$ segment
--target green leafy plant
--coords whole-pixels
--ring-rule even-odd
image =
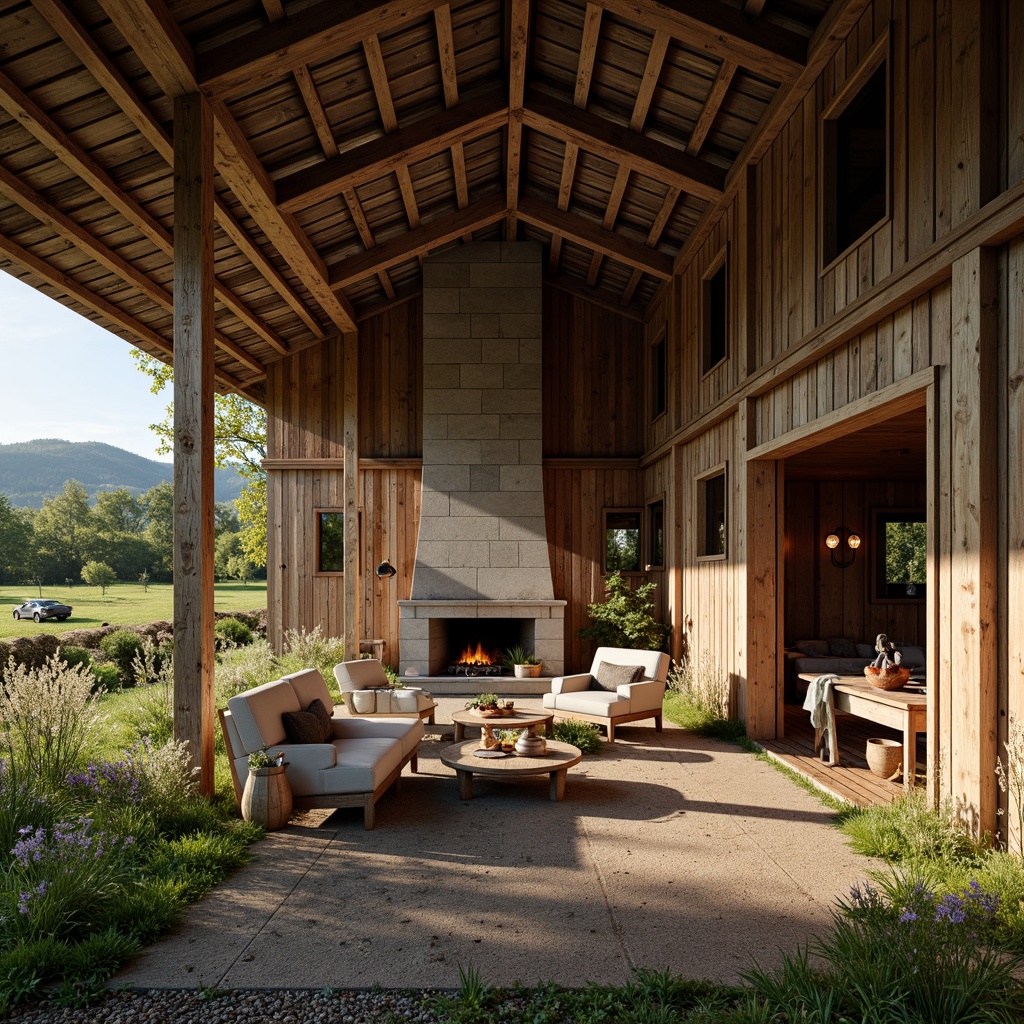
[[[81,570],[82,579],[88,584],[101,587],[101,595],[105,595],[106,588],[117,582],[118,577],[114,569],[105,562],[97,561],[88,561]]]
[[[102,638],[99,645],[101,650],[117,668],[121,687],[130,687],[135,685],[134,663],[136,658],[144,656],[144,641],[138,633],[127,629],[119,629]]]
[[[264,749],[260,749],[249,754],[247,761],[249,770],[254,771],[280,765],[283,758],[283,754],[279,752],[272,754]]]
[[[508,666],[523,665],[536,665],[540,663],[534,652],[524,645],[515,645],[507,649],[504,653],[503,663]]]
[[[498,698],[496,694],[492,693],[483,693],[474,696],[469,700],[465,704],[466,709],[474,709],[484,707],[497,706],[498,702]]]
[[[576,747],[584,754],[592,754],[599,750],[603,742],[598,727],[590,722],[578,719],[566,719],[556,722],[553,727],[552,735],[555,740],[571,744]]]
[[[214,631],[220,645],[246,646],[252,643],[254,638],[252,630],[246,625],[234,617],[227,617],[216,621]]]
[[[671,702],[673,718],[686,728],[707,735],[719,735],[734,731],[736,723],[728,723],[730,686],[728,677],[710,652],[704,651],[698,655],[693,652],[680,664],[674,664],[668,675],[668,688],[670,696],[676,698]],[[732,728],[724,730],[726,724]]]
[[[316,668],[330,686],[333,681],[333,667],[345,659],[343,639],[335,637],[325,637],[318,626],[311,631],[299,630],[286,630],[284,637],[284,653],[279,660],[285,674],[307,668]]]
[[[662,650],[670,635],[669,627],[657,621],[652,614],[654,607],[651,596],[658,584],[649,581],[633,590],[628,582],[617,571],[606,578],[607,599],[603,602],[588,605],[588,614],[592,620],[591,625],[580,630],[578,634],[581,638],[592,640],[604,646],[652,650]]]

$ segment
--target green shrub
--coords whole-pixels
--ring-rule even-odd
[[[99,663],[94,663],[89,666],[94,679],[92,687],[93,693],[118,691],[121,687],[121,678],[120,673],[116,666],[110,663],[103,662]]]
[[[61,646],[58,651],[60,659],[69,667],[74,667],[79,665],[90,667],[92,663],[92,656],[89,651],[82,647],[70,645],[66,646]]]
[[[577,747],[584,754],[595,753],[602,746],[602,741],[598,727],[590,722],[576,719],[567,719],[555,722],[552,733],[553,738],[558,741],[565,742]]]
[[[214,631],[218,639],[218,647],[229,646],[241,647],[251,644],[254,638],[252,630],[236,618],[228,617],[217,621],[214,627]]]
[[[319,625],[310,632],[303,630],[289,630],[285,632],[284,641],[285,654],[280,659],[283,674],[287,674],[307,668],[316,668],[331,686],[333,679],[333,667],[345,659],[343,639],[335,637],[323,637]]]
[[[628,581],[616,572],[608,576],[605,582],[608,597],[604,602],[588,605],[588,614],[593,621],[591,625],[578,631],[581,638],[593,640],[604,646],[652,650],[662,650],[670,635],[670,628],[653,618],[654,605],[650,597],[658,584],[649,581],[633,590]]]
[[[49,828],[70,815],[70,804],[63,790],[56,793],[47,793],[40,788],[38,779],[33,773],[21,771],[7,761],[0,759],[0,856],[9,853],[18,841],[20,831],[27,827],[40,827]]]
[[[259,638],[246,647],[228,648],[221,653],[214,670],[217,705],[223,708],[230,697],[282,676],[285,672],[266,638]]]
[[[68,947],[57,937],[48,937],[37,941],[18,944],[0,952],[0,1015],[6,1015],[23,1000],[35,995],[51,973],[59,969]]]
[[[135,659],[144,657],[145,646],[141,637],[131,630],[119,629],[101,639],[100,648],[107,657],[117,668],[121,687],[130,687],[136,684],[134,665]]]
[[[681,665],[673,665],[668,676],[668,689],[665,704],[666,713],[678,724],[691,731],[735,742],[746,734],[742,722],[728,720],[730,688],[729,678],[708,651],[696,656],[692,655]]]

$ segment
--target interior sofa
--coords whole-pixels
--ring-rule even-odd
[[[606,726],[609,743],[615,742],[615,729],[623,723],[653,718],[657,732],[662,730],[662,707],[670,661],[669,655],[657,651],[599,647],[595,653],[590,672],[553,678],[550,692],[543,696],[543,707],[553,712],[555,719],[575,718]]]
[[[295,730],[317,716],[307,710],[319,699],[325,712],[333,712],[334,704],[321,674],[309,668],[229,698],[228,707],[219,714],[227,746],[235,794],[239,805],[248,771],[247,758],[253,751],[283,752],[295,809],[326,807],[362,807],[366,830],[374,828],[376,803],[391,786],[397,788],[403,768],[409,763],[413,772],[417,771],[418,746],[424,732],[420,717],[352,718],[330,713],[327,739],[321,742],[295,742]],[[306,711],[308,715],[288,720],[294,734],[290,740],[283,715]]]
[[[802,640],[790,644],[785,651],[785,681],[787,698],[795,700],[806,687],[798,678],[801,673],[811,674],[862,675],[865,667],[875,659],[874,641],[859,643],[841,638]],[[896,643],[896,647],[902,654],[902,664],[911,670],[913,678],[924,678],[925,666],[925,653],[923,648],[916,645]]]

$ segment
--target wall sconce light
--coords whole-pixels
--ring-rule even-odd
[[[825,537],[825,544],[830,550],[830,556],[833,567],[844,569],[852,565],[855,559],[856,553],[862,542],[859,535],[842,526]],[[849,550],[849,557],[844,557],[836,554],[841,548],[844,541]]]
[[[397,571],[387,558],[376,567],[376,575],[380,580],[388,579],[395,576]]]

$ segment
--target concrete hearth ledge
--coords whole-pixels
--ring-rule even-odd
[[[389,794],[378,804],[377,829],[366,833],[358,810],[308,812],[255,846],[253,861],[188,910],[179,929],[140,954],[111,984],[151,988],[259,988],[459,987],[459,967],[476,967],[489,985],[551,981],[570,986],[627,981],[635,967],[665,968],[688,977],[733,982],[755,962],[768,967],[828,927],[833,902],[879,863],[853,855],[832,823],[830,811],[776,770],[735,746],[691,735],[668,724],[662,734],[641,722],[616,731],[621,738],[569,772],[564,802],[550,802],[546,776],[512,782],[477,778],[472,802],[460,802],[455,775],[438,760],[445,739],[423,743],[419,775],[403,777],[401,794]],[[442,698],[437,721],[445,723],[464,701]]]

